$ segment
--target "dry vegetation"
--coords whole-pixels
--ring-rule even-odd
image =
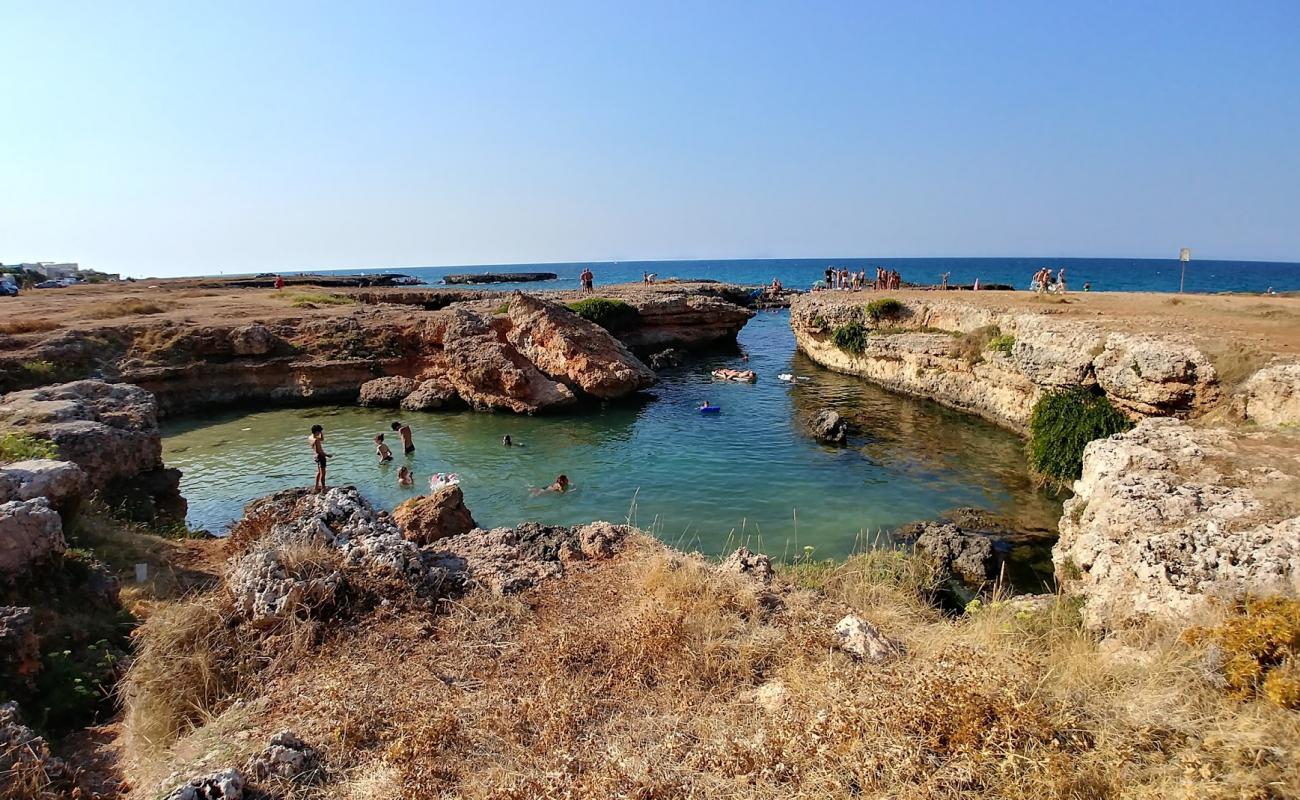
[[[9,335],[14,335],[52,331],[61,327],[59,323],[52,320],[42,319],[33,319],[29,318],[0,322],[0,334]]]
[[[135,297],[130,297],[118,300],[101,303],[89,306],[81,312],[84,317],[90,319],[105,319],[129,316],[138,316],[159,314],[176,308],[178,304],[168,301],[149,300]]]
[[[785,571],[772,592],[646,541],[610,562],[574,571],[516,599],[474,592],[433,614],[383,607],[324,629],[274,631],[259,640],[228,625],[219,599],[200,599],[155,617],[143,630],[127,715],[139,785],[147,792],[167,775],[241,763],[274,730],[290,727],[324,750],[329,766],[325,784],[293,790],[301,797],[629,798],[1022,798],[1291,797],[1300,785],[1300,714],[1220,689],[1203,647],[1157,631],[1146,632],[1142,650],[1106,652],[1081,627],[1069,602],[1032,612],[994,603],[960,619],[945,617],[931,605],[935,576],[926,564],[892,551],[867,552],[841,565],[807,565]],[[906,657],[889,665],[855,663],[832,649],[832,626],[850,608],[877,623],[906,647]],[[165,748],[171,735],[201,724]]]

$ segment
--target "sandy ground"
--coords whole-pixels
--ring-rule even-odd
[[[1184,334],[1202,343],[1245,346],[1267,353],[1300,354],[1300,298],[1288,296],[1226,295],[1179,295],[1144,293],[1074,293],[1062,298],[1036,296],[1027,292],[938,292],[923,290],[884,292],[835,293],[839,297],[865,302],[886,295],[901,299],[930,300],[942,297],[1005,311],[1036,312],[1090,320],[1108,330]],[[269,289],[204,289],[197,280],[177,279],[29,291],[16,298],[0,298],[0,333],[11,333],[27,344],[61,328],[83,328],[135,324],[145,320],[168,320],[196,325],[273,320],[288,317],[347,315],[356,306],[315,303],[315,308],[294,307],[294,301],[311,300],[313,295],[350,294],[363,290],[293,286],[280,291]],[[688,284],[647,287],[631,284],[606,289],[671,292],[690,288]],[[21,328],[32,325],[46,329],[23,333]],[[118,303],[129,300],[140,301],[134,309]],[[536,291],[549,294],[542,283]],[[414,287],[437,290],[443,287]]]

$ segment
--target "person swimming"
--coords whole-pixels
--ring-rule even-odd
[[[415,449],[411,428],[406,424],[399,421],[393,421],[391,424],[392,431],[399,433],[403,444],[404,452],[408,456],[414,453]]]
[[[513,443],[510,435],[508,434],[503,436],[502,445],[506,447],[512,447]]]
[[[409,487],[414,485],[414,477],[412,472],[407,466],[401,466],[398,473],[397,482],[399,487]]]
[[[376,453],[379,463],[384,463],[391,462],[393,458],[391,450],[384,442],[384,434],[376,434],[374,438],[376,446]]]
[[[560,474],[552,484],[545,489],[549,492],[565,493],[572,487],[566,474]]]

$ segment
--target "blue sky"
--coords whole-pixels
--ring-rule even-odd
[[[137,275],[610,259],[838,256],[1169,256],[1185,245],[1203,258],[1300,260],[1300,2],[943,3],[687,2],[624,3],[38,2],[0,0],[0,261],[61,260]]]

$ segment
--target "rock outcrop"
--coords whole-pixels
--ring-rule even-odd
[[[397,408],[406,397],[416,390],[419,384],[413,379],[400,376],[389,376],[368,381],[361,386],[358,401],[359,405]]]
[[[466,533],[477,527],[469,510],[465,505],[462,491],[458,485],[449,485],[434,491],[431,495],[414,498],[399,505],[393,512],[393,519],[406,539],[422,545],[431,543],[437,540]]]
[[[301,738],[291,731],[281,731],[272,736],[267,747],[250,759],[244,771],[256,781],[264,781],[270,778],[305,783],[312,773],[320,767],[320,753],[305,743]]]
[[[996,577],[997,560],[993,542],[987,537],[979,534],[965,532],[954,523],[925,525],[916,540],[914,546],[916,550],[930,556],[942,570],[969,585],[977,587]]]
[[[66,517],[73,513],[88,491],[88,481],[83,470],[73,462],[45,459],[36,459],[7,464],[0,467],[0,504],[14,500],[29,500],[44,496],[54,508]]]
[[[856,659],[872,663],[879,663],[894,659],[901,655],[900,647],[884,635],[875,625],[856,615],[851,614],[840,620],[836,625],[834,631],[839,649]]]
[[[1150,618],[1173,620],[1191,617],[1212,597],[1300,593],[1300,516],[1293,500],[1300,495],[1300,465],[1293,455],[1300,447],[1300,436],[1264,431],[1256,432],[1201,428],[1173,419],[1148,419],[1129,432],[1090,443],[1085,450],[1082,476],[1074,485],[1075,496],[1066,502],[1053,555],[1059,585],[1084,597],[1083,618],[1093,628],[1113,628]]]
[[[1200,415],[1221,401],[1222,392],[1217,375],[1207,356],[1192,343],[1173,335],[1138,335],[1104,331],[1082,320],[1058,319],[1045,314],[995,311],[948,297],[904,302],[904,311],[888,319],[873,320],[862,304],[824,291],[795,298],[791,308],[791,323],[799,349],[825,368],[861,376],[893,391],[932,399],[944,405],[980,416],[1017,432],[1025,432],[1035,403],[1046,391],[1079,386],[1099,386],[1116,406],[1135,416],[1172,416],[1184,418]],[[858,353],[844,351],[833,343],[835,329],[853,323],[869,331],[864,348]]]
[[[52,509],[45,497],[29,500],[15,500],[0,505],[0,583],[8,582],[27,573],[33,567],[65,552],[66,546],[59,514]]]
[[[622,549],[624,541],[635,530],[627,526],[601,522],[594,522],[583,526],[569,527],[524,523],[515,528],[478,529],[462,535],[438,541],[432,548],[436,563],[449,571],[463,587],[474,583],[485,586],[497,594],[513,594],[532,587],[544,580],[562,575],[567,562],[610,558]]]
[[[1253,374],[1243,383],[1234,399],[1234,408],[1242,419],[1266,426],[1300,425],[1300,362],[1284,362],[1269,365]]]
[[[765,585],[770,584],[776,576],[769,557],[761,553],[755,553],[744,547],[740,547],[728,556],[720,565],[719,569],[723,572],[751,578]]]
[[[845,444],[850,429],[849,424],[837,411],[827,409],[817,412],[809,421],[808,426],[813,437],[825,443],[841,445]]]
[[[401,408],[408,411],[429,411],[462,407],[464,406],[454,387],[446,381],[440,378],[434,378],[423,381],[409,394],[401,400]]]
[[[85,489],[102,492],[113,504],[145,485],[149,490],[151,503],[183,518],[184,504],[179,493],[179,472],[164,469],[161,452],[161,437],[157,422],[157,405],[153,396],[139,387],[93,380],[85,380],[6,394],[0,404],[0,424],[17,432],[53,442],[61,459],[75,463],[85,475]]]
[[[638,311],[638,324],[619,334],[624,344],[640,353],[658,352],[666,348],[693,350],[735,343],[738,334],[755,312],[723,297],[687,291],[677,291],[622,289],[604,294],[631,304]]]
[[[245,796],[245,781],[243,775],[237,770],[232,768],[192,778],[173,789],[165,796],[164,800],[242,800]]]

